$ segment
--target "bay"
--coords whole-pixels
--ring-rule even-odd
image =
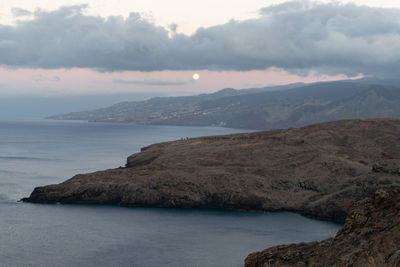
[[[341,225],[307,218],[288,212],[267,213],[186,209],[128,208],[111,206],[89,205],[48,205],[19,203],[18,199],[28,196],[34,187],[62,182],[76,174],[124,166],[127,156],[139,151],[141,147],[154,143],[190,137],[243,132],[243,130],[213,127],[195,127],[149,126],[130,124],[91,123],[80,121],[24,120],[2,120],[0,127],[0,266],[243,266],[243,260],[249,253],[279,244],[306,241],[321,240],[334,235]]]

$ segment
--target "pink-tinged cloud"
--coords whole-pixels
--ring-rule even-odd
[[[35,11],[31,20],[22,20],[14,25],[0,25],[0,64],[7,67],[52,69],[71,68],[88,68],[100,71],[157,71],[173,70],[177,71],[198,70],[241,71],[263,70],[274,67],[284,69],[292,73],[304,74],[314,70],[320,73],[334,75],[343,73],[353,76],[359,73],[384,77],[398,77],[400,66],[400,26],[399,22],[400,10],[394,9],[375,8],[335,2],[324,3],[304,0],[305,1],[291,1],[261,9],[258,17],[240,21],[232,20],[227,23],[209,27],[199,28],[194,34],[188,35],[171,32],[170,28],[156,25],[152,20],[137,13],[132,13],[127,17],[112,17],[104,18],[83,13],[86,6],[66,6],[54,11]]]
[[[343,75],[330,76],[328,75],[319,75],[312,73],[306,76],[302,76],[291,74],[284,70],[273,68],[262,71],[249,71],[245,72],[233,71],[168,71],[146,72],[133,71],[100,73],[89,69],[75,68],[67,70],[65,69],[54,70],[36,69],[10,69],[0,68],[0,84],[4,85],[0,89],[3,93],[58,94],[128,93],[149,92],[156,93],[158,92],[164,95],[190,95],[200,93],[213,92],[225,88],[232,88],[239,89],[261,87],[299,82],[308,83],[320,81],[326,81],[346,79],[350,77]],[[200,79],[195,81],[192,77],[194,72],[200,73]],[[351,78],[361,78],[363,75],[359,75]]]

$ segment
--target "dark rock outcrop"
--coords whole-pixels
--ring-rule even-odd
[[[400,161],[400,120],[392,119],[373,119],[369,120],[347,120],[313,125],[301,128],[230,135],[205,137],[155,144],[142,149],[142,151],[129,157],[125,168],[102,171],[76,176],[60,184],[35,188],[30,197],[22,200],[29,202],[44,203],[89,203],[112,204],[131,206],[152,206],[159,207],[264,210],[272,211],[279,210],[296,211],[305,215],[334,221],[343,222],[351,204],[372,194],[377,188],[388,187],[400,183],[399,169]]]
[[[400,266],[400,188],[382,190],[377,190],[373,196],[363,200],[354,204],[350,210],[343,228],[339,231],[335,237],[319,242],[306,243],[276,246],[263,251],[250,254],[245,261],[245,267],[288,266],[388,266]]]

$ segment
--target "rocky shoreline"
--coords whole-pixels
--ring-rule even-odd
[[[355,203],[350,210],[343,228],[339,231],[335,237],[319,242],[315,242],[276,246],[263,251],[250,254],[245,261],[245,267],[278,266],[297,266],[299,267],[308,266],[384,266],[393,267],[400,266],[400,188],[395,188],[391,189],[378,189],[373,196]]]
[[[298,212],[304,215],[343,223],[352,204],[374,194],[376,190],[400,186],[400,119],[370,119],[368,120],[347,120],[317,124],[299,128],[219,136],[203,137],[156,144],[143,148],[141,152],[129,157],[125,168],[114,169],[86,174],[80,174],[60,184],[38,187],[23,201],[37,203],[87,203],[110,204],[129,206],[142,206],[186,208],[207,208],[276,211],[281,210]],[[270,266],[252,264],[248,266]]]
[[[377,188],[397,184],[400,158],[400,120],[392,119],[377,119],[375,120],[347,120],[313,125],[301,128],[219,136],[203,137],[156,144],[143,148],[141,152],[128,157],[126,168],[99,171],[94,173],[77,175],[61,184],[35,188],[30,197],[22,200],[27,202],[46,203],[89,203],[114,204],[128,206],[146,206],[188,208],[213,208],[275,211],[280,210],[295,211],[310,216],[344,223],[347,210],[352,203],[372,194]]]

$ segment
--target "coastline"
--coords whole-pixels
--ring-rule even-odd
[[[122,168],[77,175],[61,184],[35,188],[30,197],[22,201],[37,203],[110,204],[114,205],[177,208],[200,208],[273,211],[294,211],[310,217],[344,223],[348,212],[355,203],[373,195],[379,189],[387,190],[400,185],[399,173],[400,152],[400,120],[392,119],[370,119],[368,120],[345,120],[283,130],[193,138],[156,144],[145,147],[139,152],[128,157],[126,166]]]

